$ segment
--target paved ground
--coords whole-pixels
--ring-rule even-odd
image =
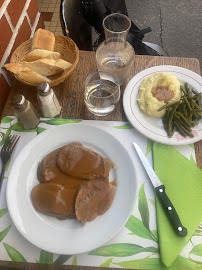
[[[154,42],[164,48],[170,56],[188,57],[200,59],[201,67],[202,72],[202,0],[185,0],[181,1],[177,0],[168,0],[170,1],[162,0],[126,0],[126,3],[130,19],[141,29],[149,26],[152,28],[152,32],[145,35],[144,41]]]

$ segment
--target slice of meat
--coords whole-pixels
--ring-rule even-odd
[[[57,165],[57,159],[56,159],[58,155],[62,148],[60,148],[53,151],[44,157],[42,161],[39,163],[37,172],[37,176],[40,182],[47,182],[51,180],[55,179],[56,176],[60,170],[59,169]]]
[[[33,188],[31,194],[32,201],[34,206],[36,210],[40,212],[48,215],[53,216],[59,219],[65,219],[69,217],[75,216],[75,201],[77,193],[77,189],[69,189],[66,187],[53,183],[41,183]]]
[[[97,180],[88,181],[87,184],[82,185],[78,193],[76,198],[75,209],[77,219],[83,223],[89,222],[93,220],[98,216],[104,214],[110,207],[113,201],[115,193],[115,187],[109,183],[102,181],[95,179]]]
[[[57,162],[58,166],[63,172],[75,177],[91,180],[93,179],[107,177],[109,174],[110,169],[114,166],[114,165],[112,161],[108,159],[103,157],[94,151],[90,149],[86,148],[81,145],[73,144],[69,144],[62,149],[58,155]]]
[[[57,165],[57,159],[58,155],[60,152],[64,147],[61,147],[53,151],[44,157],[42,161],[39,163],[37,172],[37,176],[40,182],[47,182],[55,179],[57,175],[61,174],[60,173],[60,170]],[[72,145],[82,145],[79,143],[72,143]]]

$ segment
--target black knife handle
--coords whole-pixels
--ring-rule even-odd
[[[173,205],[165,192],[165,186],[163,185],[161,185],[155,188],[156,192],[157,195],[160,200],[161,204],[162,204],[164,209],[165,209],[166,213],[169,217],[172,224],[173,225],[176,232],[179,236],[184,237],[187,235],[187,229],[182,225],[178,215]]]

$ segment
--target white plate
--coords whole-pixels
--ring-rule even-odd
[[[7,199],[8,209],[15,225],[20,232],[28,241],[42,249],[53,253],[62,254],[76,254],[86,252],[94,249],[104,244],[117,234],[127,221],[133,209],[135,201],[137,197],[137,180],[133,162],[126,150],[118,140],[108,133],[99,128],[83,124],[67,124],[44,132],[40,134],[24,147],[16,159],[11,169],[8,180],[7,189]],[[32,188],[39,183],[37,179],[36,172],[39,161],[47,154],[53,150],[66,144],[75,141],[80,142],[84,145],[111,159],[116,164],[116,168],[110,171],[110,180],[116,179],[117,184],[114,201],[109,210],[103,215],[98,217],[93,221],[82,225],[78,220],[68,220],[60,221],[55,218],[37,212],[33,207],[30,195]]]
[[[154,118],[150,117],[145,114],[140,110],[137,102],[137,98],[139,87],[143,79],[151,76],[158,72],[171,74],[177,77],[181,84],[185,84],[183,83],[186,82],[197,91],[200,92],[202,91],[202,77],[191,71],[181,67],[165,65],[166,66],[157,66],[146,69],[139,73],[130,80],[124,92],[123,101],[123,105],[125,113],[128,119],[133,126],[141,133],[145,136],[153,140],[164,144],[175,145],[184,145],[196,142],[202,139],[202,121],[196,126],[192,129],[194,134],[193,138],[188,137],[184,138],[177,132],[174,133],[173,137],[169,138],[166,133],[163,127],[162,118]]]

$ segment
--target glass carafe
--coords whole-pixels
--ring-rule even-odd
[[[96,59],[97,67],[99,71],[107,71],[113,73],[116,77],[120,85],[124,84],[129,76],[130,70],[134,62],[135,53],[133,47],[126,40],[127,35],[129,30],[131,26],[131,22],[129,18],[122,14],[118,13],[114,13],[107,16],[103,21],[103,26],[105,34],[105,41],[100,44],[96,51]]]

